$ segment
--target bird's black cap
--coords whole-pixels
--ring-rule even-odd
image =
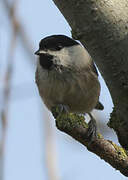
[[[79,45],[79,43],[71,38],[68,37],[64,35],[54,35],[46,37],[40,41],[39,45],[39,49],[42,50],[47,50],[47,49],[51,50],[56,51],[60,50],[65,47],[71,47],[69,46]]]

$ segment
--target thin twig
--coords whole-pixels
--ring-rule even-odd
[[[43,111],[44,127],[45,149],[45,156],[46,166],[48,178],[50,180],[59,180],[60,178],[58,167],[57,157],[56,146],[54,130],[52,126],[50,120],[51,122],[51,119],[47,113],[45,112],[47,111]]]
[[[3,0],[3,3],[5,7],[10,19],[12,23],[12,26],[14,30],[17,29],[17,34],[20,38],[24,48],[27,54],[29,55],[31,64],[35,64],[33,53],[34,52],[32,44],[28,35],[24,29],[24,28],[17,15],[14,16],[13,13],[13,9],[9,4],[8,0]],[[15,2],[15,0],[13,4],[17,3]]]
[[[50,123],[48,118],[47,121],[44,125],[45,127],[45,153],[47,168],[49,180],[59,180],[58,172],[59,172],[57,168],[57,161],[55,143],[53,138],[52,129],[51,127],[50,129]],[[13,30],[17,32],[16,35],[19,36],[23,45],[23,48],[24,46],[27,53],[28,53],[31,60],[34,59],[33,52],[32,42],[31,44],[27,34],[24,29],[18,17],[16,16],[14,16],[14,11],[12,7],[9,4],[7,0],[3,0],[3,2],[8,13],[11,21],[12,23]],[[7,114],[4,114],[3,119],[5,119],[4,122],[6,122],[6,118],[5,118]],[[5,98],[5,102],[7,101]],[[9,88],[6,89],[9,90]],[[33,63],[34,65],[34,60]],[[6,105],[5,108],[7,105],[6,103]]]
[[[13,30],[13,33],[12,38],[10,42],[10,46],[8,55],[7,59],[8,61],[7,68],[5,76],[5,80],[3,94],[3,108],[1,113],[2,131],[2,136],[0,146],[0,180],[3,180],[4,178],[4,173],[3,175],[4,169],[4,152],[6,136],[8,116],[9,106],[9,100],[11,88],[11,80],[13,69],[13,60],[16,43],[17,29],[16,27],[14,32]],[[12,8],[13,14],[14,16],[15,6],[16,8],[15,2],[13,7]]]

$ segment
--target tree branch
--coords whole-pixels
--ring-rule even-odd
[[[35,64],[34,59],[33,52],[34,52],[33,48],[34,49],[32,45],[32,43],[29,38],[28,34],[26,33],[25,29],[20,21],[20,19],[16,13],[16,10],[14,13],[13,6],[10,5],[8,0],[3,0],[3,3],[8,14],[11,21],[12,27],[14,31],[17,31],[17,36],[19,36],[21,40],[21,42],[23,45],[23,47],[27,54],[29,55],[31,62],[30,62],[32,65]],[[16,6],[17,2],[17,0],[14,0],[13,4]]]
[[[0,179],[3,180],[4,178],[4,161],[5,147],[7,131],[8,119],[9,106],[10,100],[11,83],[11,80],[13,72],[13,68],[14,62],[13,64],[15,50],[16,46],[17,31],[16,27],[14,30],[13,28],[13,33],[11,38],[9,50],[7,60],[7,69],[5,74],[5,78],[3,94],[3,105],[1,113],[2,133],[2,135],[0,145]],[[13,3],[12,6],[12,16],[13,14],[14,16],[16,7],[17,7],[15,3]]]
[[[91,143],[90,142],[87,135],[88,127],[87,123],[86,123],[83,115],[71,114],[73,113],[68,114],[62,113],[60,115],[58,108],[54,108],[52,112],[55,116],[55,113],[57,116],[56,121],[56,125],[58,129],[66,133],[71,136],[82,144],[87,147],[88,150],[94,153],[100,157],[100,158],[105,160],[107,162],[113,167],[118,170],[124,175],[128,177],[128,157],[126,153],[127,153],[124,149],[118,146],[111,141],[105,140],[99,133],[97,139]]]
[[[107,0],[64,0],[53,0],[64,16],[68,22],[72,29],[72,33],[73,37],[79,40],[88,50],[92,57],[95,61],[110,91],[114,105],[114,110],[111,116],[109,126],[115,130],[117,134],[120,143],[124,148],[128,149],[128,49],[127,51],[128,43],[128,1],[126,0],[118,1],[118,3],[113,0],[105,1]]]

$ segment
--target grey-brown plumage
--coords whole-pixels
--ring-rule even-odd
[[[98,80],[98,74],[95,66],[90,56],[86,50],[79,43],[68,37],[63,35],[56,35],[50,36],[45,38],[41,41],[39,50],[35,54],[39,55],[39,60],[37,64],[36,77],[36,81],[39,91],[40,95],[48,109],[51,110],[55,106],[60,104],[68,107],[69,112],[82,113],[87,113],[91,112],[94,108],[99,109],[103,109],[102,103],[99,103],[100,88],[100,84]]]

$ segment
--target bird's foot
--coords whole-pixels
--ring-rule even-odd
[[[62,113],[69,113],[69,107],[66,105],[60,104],[57,106],[61,114]]]
[[[97,138],[97,126],[96,121],[90,113],[88,113],[91,119],[88,124],[87,138],[89,142],[89,144],[90,144],[96,140]]]
[[[56,117],[63,113],[69,113],[69,107],[67,105],[59,104],[58,105],[52,108],[52,113],[55,119],[56,118],[58,118]],[[56,111],[54,113],[54,109],[55,107]]]

